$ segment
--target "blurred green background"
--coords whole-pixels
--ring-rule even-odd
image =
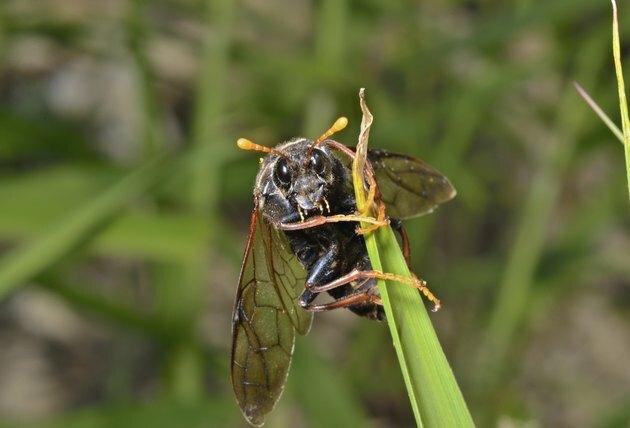
[[[616,121],[618,108],[611,48],[611,3],[603,0],[298,1],[160,0],[1,0],[0,13],[0,425],[15,427],[246,427],[234,401],[229,381],[230,319],[240,263],[245,244],[258,156],[237,150],[234,142],[241,135],[268,146],[295,136],[318,137],[340,114],[350,117],[350,126],[335,138],[348,145],[355,145],[359,127],[358,88],[365,87],[374,118],[370,146],[422,157],[446,174],[458,190],[458,197],[429,216],[407,222],[414,271],[427,280],[444,307],[431,317],[478,427],[627,427],[630,423],[630,245],[628,203],[622,147],[576,93],[571,82],[578,81]],[[412,427],[414,420],[386,325],[362,320],[343,310],[317,315],[311,335],[298,338],[287,390],[267,422],[269,427]],[[630,4],[619,2],[622,40],[630,47]]]

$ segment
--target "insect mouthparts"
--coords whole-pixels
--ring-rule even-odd
[[[305,218],[304,213],[299,204],[297,205],[297,209],[300,219],[300,221],[303,222],[305,221]]]

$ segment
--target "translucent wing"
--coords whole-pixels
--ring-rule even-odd
[[[251,220],[250,233],[243,262],[233,314],[233,338],[231,364],[232,382],[236,398],[246,419],[255,426],[261,426],[267,413],[271,411],[282,392],[289,368],[294,345],[295,329],[301,334],[307,334],[312,320],[312,314],[297,306],[297,298],[304,285],[306,273],[291,250],[283,233],[268,225],[255,208]]]
[[[396,154],[381,150],[368,150],[368,158],[374,168],[375,174],[383,200],[387,207],[387,216],[398,219],[404,219],[418,216],[432,211],[436,206],[453,198],[456,194],[455,189],[444,175],[423,161],[403,155]]]

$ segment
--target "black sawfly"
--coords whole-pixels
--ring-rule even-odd
[[[325,133],[315,141],[303,138],[294,138],[273,148],[263,147],[241,137],[236,144],[242,149],[266,152],[255,181],[250,229],[240,274],[232,321],[233,339],[231,361],[232,384],[237,401],[247,421],[254,426],[260,426],[281,395],[290,365],[296,330],[301,336],[309,332],[314,312],[344,307],[361,316],[382,321],[385,317],[375,279],[395,279],[419,288],[438,309],[439,301],[426,287],[426,283],[417,277],[413,280],[372,270],[362,233],[367,230],[357,230],[357,221],[370,221],[374,228],[390,223],[400,232],[405,257],[409,263],[409,244],[400,221],[430,212],[438,205],[453,198],[456,193],[448,178],[422,160],[381,150],[368,150],[366,174],[366,183],[379,210],[379,218],[371,218],[357,212],[350,166],[355,151],[328,137],[346,127],[347,119],[342,117]],[[333,298],[331,302],[315,304],[316,296],[325,291]]]

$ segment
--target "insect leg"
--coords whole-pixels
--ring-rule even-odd
[[[365,170],[365,180],[367,181],[368,193],[365,205],[363,209],[356,214],[359,216],[364,217],[375,202],[377,206],[377,222],[372,222],[373,224],[365,228],[357,228],[357,234],[365,234],[374,231],[380,227],[388,224],[388,220],[385,213],[385,205],[382,200],[381,193],[376,180],[374,170],[369,160],[366,157]],[[353,160],[355,159],[356,153],[344,145],[333,140],[329,140],[327,143],[331,146],[339,150]]]
[[[390,223],[390,219],[385,215],[385,205],[379,198],[378,207],[378,212],[377,216],[376,221],[369,226],[364,228],[357,227],[357,234],[361,235],[369,233],[377,229],[382,226],[384,226]]]
[[[380,219],[376,218],[357,215],[341,215],[325,216],[319,215],[309,218],[308,220],[297,222],[286,222],[282,221],[276,224],[276,228],[287,231],[307,229],[327,223],[348,222],[361,222],[361,221],[369,223],[378,227],[389,224],[389,218],[384,218]]]
[[[281,218],[281,223],[279,224],[300,224],[300,217],[298,212],[297,211],[293,211]]]
[[[308,308],[318,295],[318,293],[315,293],[305,288],[298,298],[298,302],[301,307],[304,308]]]
[[[310,303],[304,304],[300,300],[300,305],[305,309],[314,312],[320,312],[340,308],[347,307],[359,303],[369,302],[378,305],[382,305],[380,297],[370,292],[370,289],[364,289],[340,298],[328,303],[314,305]]]
[[[402,252],[408,267],[411,265],[410,260],[410,245],[407,233],[403,226],[402,221],[397,219],[390,219],[390,223],[393,229],[395,229],[399,234],[401,238],[402,242]]]
[[[308,273],[305,283],[305,288],[312,293],[318,293],[325,290],[319,291],[315,289],[322,284],[326,284],[338,277],[340,273],[338,264],[339,252],[339,247],[333,244],[326,253],[322,256],[313,264]]]
[[[320,285],[315,285],[307,282],[306,289],[314,293],[318,293],[330,290],[360,279],[367,278],[372,278],[403,283],[418,289],[423,293],[428,300],[434,303],[434,307],[433,311],[439,310],[441,306],[439,301],[427,287],[425,281],[414,275],[411,279],[407,277],[395,274],[382,272],[373,270],[368,271],[364,271],[357,269],[353,269],[352,271],[326,284]]]
[[[313,289],[319,286],[319,285],[328,283],[340,274],[337,262],[339,254],[339,247],[336,245],[332,245],[328,251],[313,264],[308,273],[305,283],[305,288],[298,299],[300,306],[305,307],[309,306],[315,299],[320,292]]]
[[[389,222],[389,218],[385,215],[385,203],[383,202],[380,190],[374,176],[374,171],[368,161],[367,163],[366,174],[368,181],[369,191],[365,206],[363,211],[357,214],[361,215],[368,210],[375,202],[377,206],[377,219],[381,222]],[[365,228],[357,228],[357,234],[365,234],[376,230],[381,225],[377,224],[373,224]]]

